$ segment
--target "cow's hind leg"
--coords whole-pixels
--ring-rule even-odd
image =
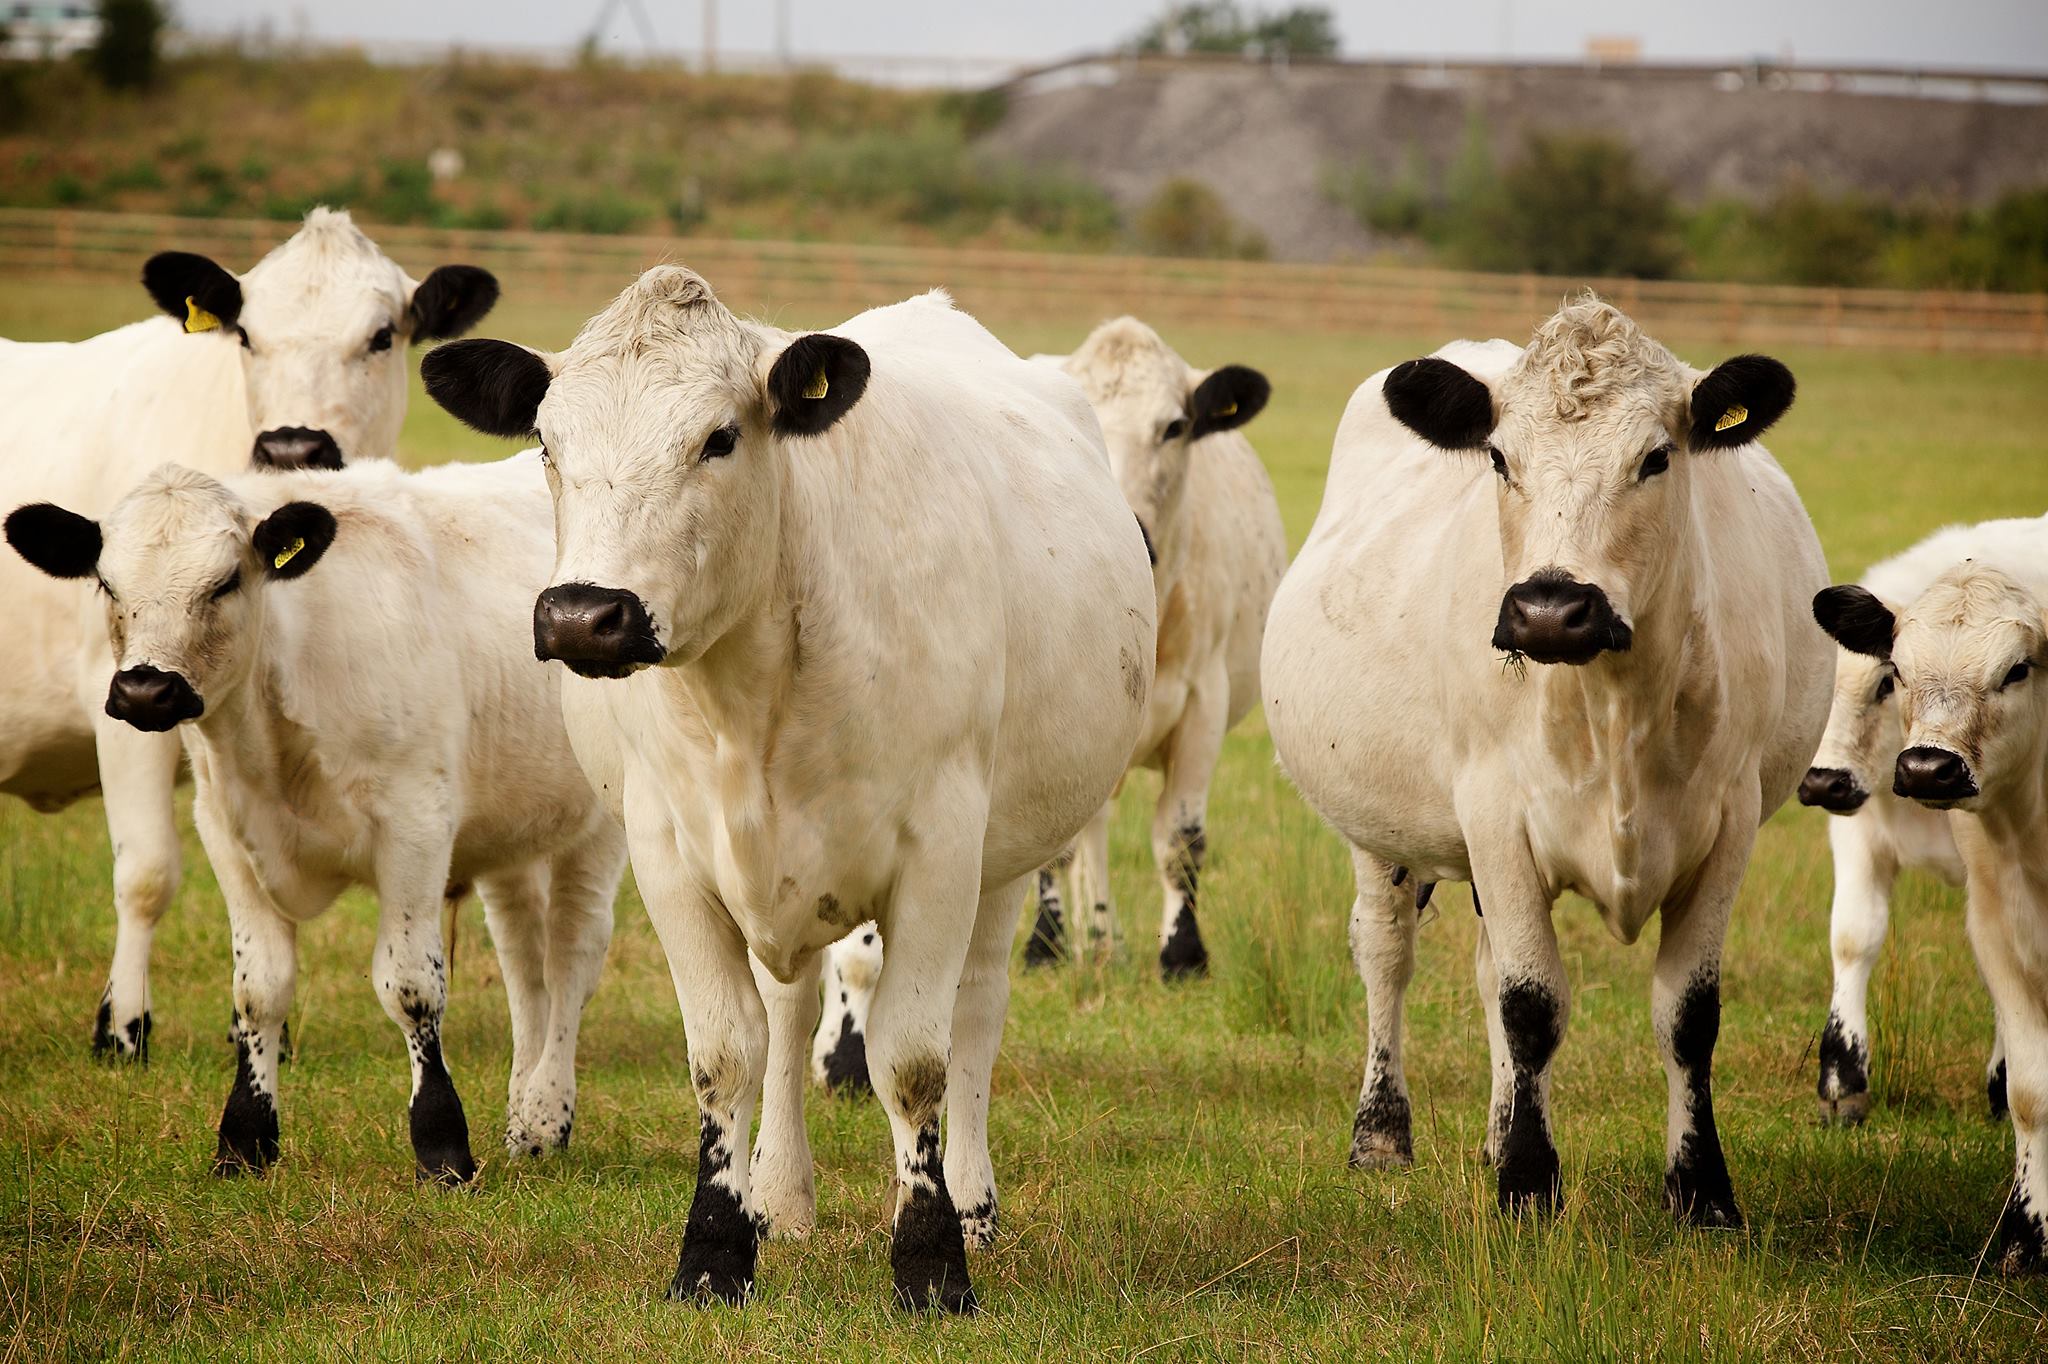
[[[406,839],[401,832],[381,854],[377,879],[381,913],[371,975],[381,1005],[405,1037],[412,1077],[408,1127],[420,1179],[454,1186],[470,1181],[475,1173],[465,1112],[444,1060],[441,1039],[447,999],[447,971],[441,929],[441,912],[451,849]]]
[[[1361,1170],[1413,1163],[1410,1101],[1401,1059],[1406,991],[1412,978],[1418,916],[1410,877],[1396,881],[1397,868],[1354,848],[1353,861],[1357,892],[1352,910],[1349,935],[1354,963],[1367,990],[1368,1032],[1365,1072],[1354,1123],[1348,1164]]]
[[[182,748],[175,733],[145,733],[102,714],[94,722],[107,822],[114,859],[114,896],[117,924],[114,956],[95,1022],[93,1044],[96,1056],[146,1062],[152,1025],[149,967],[155,928],[175,896],[181,875],[181,856],[173,793]]]
[[[1859,1125],[1868,1113],[1871,1057],[1866,1004],[1869,983],[1887,933],[1890,894],[1897,870],[1895,859],[1872,842],[1874,823],[1834,816],[1829,828],[1835,884],[1830,913],[1830,937],[1834,982],[1830,1008],[1819,1043],[1818,1097],[1821,1122],[1828,1125]]]
[[[958,1210],[964,1242],[968,1248],[982,1249],[993,1241],[997,1227],[997,1190],[988,1147],[987,1124],[994,1066],[1005,1021],[1010,990],[1008,950],[1019,899],[1026,884],[1022,881],[998,888],[981,899],[953,1011],[951,1056],[947,1084],[947,1120],[944,1164],[946,1185]]]
[[[1989,1117],[1995,1121],[2002,1121],[2008,1116],[2009,1108],[2007,1059],[2002,1026],[1998,1022],[1994,1011],[1994,1044],[1986,1070],[1986,1092]]]
[[[815,1224],[815,1193],[812,1157],[804,1120],[806,1044],[820,1024],[819,974],[825,953],[815,953],[800,968],[793,982],[779,982],[750,957],[755,982],[765,1006],[768,1023],[767,1069],[760,1128],[752,1158],[752,1183],[756,1207],[769,1235],[784,1239],[803,1239]]]
[[[1062,872],[1072,866],[1075,850],[1070,847],[1053,862],[1039,869],[1036,875],[1036,917],[1023,953],[1023,963],[1027,969],[1061,964],[1068,955],[1068,924],[1060,884]]]
[[[477,878],[477,889],[504,980],[512,1037],[512,1059],[508,1089],[505,1146],[509,1155],[541,1155],[543,1148],[536,1135],[528,1132],[522,1119],[523,1095],[547,1042],[546,913],[548,870],[541,863],[529,863],[510,871]]]
[[[876,981],[883,963],[883,946],[877,926],[869,921],[826,951],[824,1007],[812,1048],[812,1073],[821,1087],[834,1096],[857,1096],[872,1091],[867,1053],[866,1026]]]
[[[1115,931],[1108,854],[1108,827],[1114,808],[1114,801],[1105,802],[1076,838],[1070,885],[1071,893],[1072,951],[1096,957],[1106,956],[1113,947]]]
[[[1166,743],[1162,788],[1152,824],[1153,852],[1165,887],[1159,960],[1162,977],[1167,981],[1207,975],[1209,958],[1199,930],[1197,908],[1199,882],[1206,855],[1206,797],[1225,733],[1229,694],[1227,676],[1197,682],[1178,726]]]

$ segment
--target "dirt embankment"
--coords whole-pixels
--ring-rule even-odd
[[[1330,174],[1366,163],[1377,176],[1394,177],[1416,156],[1440,172],[1456,158],[1477,119],[1500,162],[1512,157],[1529,130],[1587,130],[1611,134],[1633,145],[1643,164],[1689,202],[1725,195],[1763,197],[1795,173],[1824,188],[1858,190],[1903,202],[1922,196],[1979,203],[2009,188],[2048,183],[2048,105],[1726,86],[1709,75],[1576,69],[1442,70],[1326,66],[1161,68],[1103,63],[1025,82],[1012,91],[1007,116],[986,138],[990,150],[1029,161],[1066,164],[1099,181],[1128,212],[1171,176],[1190,176],[1213,186],[1283,259],[1327,259],[1370,251],[1369,235],[1325,190]]]

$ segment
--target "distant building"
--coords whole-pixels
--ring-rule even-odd
[[[1586,40],[1586,57],[1589,64],[1604,66],[1611,65],[1628,65],[1637,63],[1641,57],[1641,39],[1633,35],[1595,35]]]
[[[0,4],[0,21],[5,27],[4,38],[0,38],[0,59],[20,61],[48,60],[71,57],[94,46],[101,33],[101,21],[92,3],[68,2],[21,2]]]

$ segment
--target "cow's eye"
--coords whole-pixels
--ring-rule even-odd
[[[2008,688],[2025,681],[2030,674],[2031,666],[2027,660],[2021,660],[2013,665],[2000,684],[2001,689]]]
[[[1638,473],[1638,482],[1645,481],[1668,470],[1672,446],[1664,445],[1652,450],[1644,457]]]
[[[391,348],[395,331],[392,325],[386,324],[373,334],[368,344],[368,350],[372,353],[387,351]]]
[[[546,447],[542,445],[538,452],[539,461],[543,468],[552,468],[554,463],[552,457]]]
[[[1176,418],[1168,423],[1163,429],[1161,437],[1162,442],[1169,442],[1177,440],[1188,431],[1188,421],[1184,418]]]
[[[727,425],[712,432],[705,442],[701,458],[708,459],[723,457],[732,454],[740,434],[737,425]]]
[[[1493,469],[1503,482],[1510,481],[1508,469],[1504,454],[1497,447],[1489,446],[1488,452]]]
[[[246,329],[238,325],[236,329],[241,347],[246,350],[252,349],[250,339]]]
[[[1873,702],[1882,702],[1892,695],[1895,685],[1895,679],[1889,672],[1879,677],[1873,696]]]
[[[236,569],[211,592],[211,600],[217,601],[233,593],[239,589],[242,583],[242,578],[240,570]]]

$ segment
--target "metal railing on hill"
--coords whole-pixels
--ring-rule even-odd
[[[604,299],[650,264],[676,260],[701,271],[735,309],[763,313],[798,305],[807,313],[850,311],[944,286],[969,310],[997,319],[1088,319],[1129,312],[1165,323],[1387,334],[1418,339],[1501,335],[1521,338],[1570,291],[1593,287],[1661,336],[1738,346],[1833,346],[1868,349],[2048,355],[2048,295],[1821,288],[1468,273],[1401,267],[1165,259],[967,248],[455,230],[391,226],[372,229],[383,249],[417,274],[440,262],[465,261],[488,267],[519,294]],[[296,229],[292,223],[0,208],[0,276],[133,281],[147,255],[163,249],[198,250],[242,270]]]

